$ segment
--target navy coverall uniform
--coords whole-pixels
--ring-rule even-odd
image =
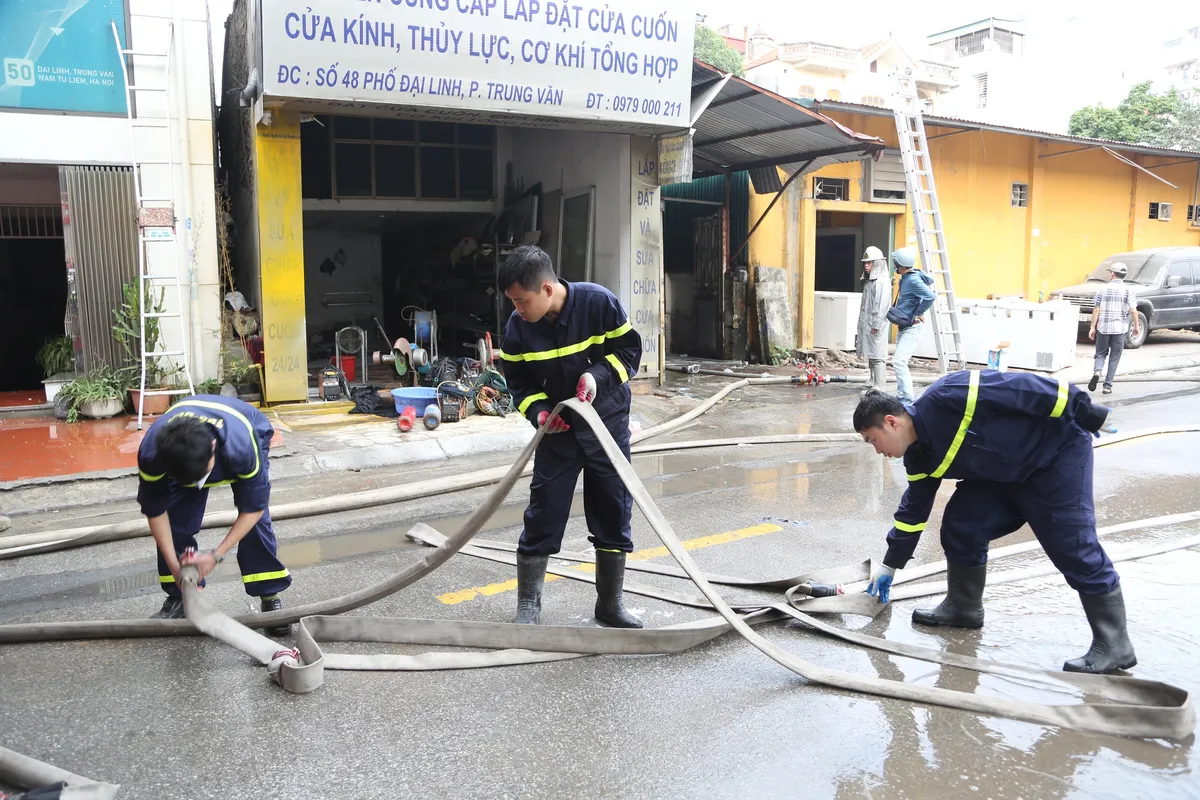
[[[156,517],[167,512],[177,556],[189,547],[197,548],[196,534],[201,528],[210,487],[230,484],[238,512],[263,512],[262,517],[237,545],[237,560],[247,594],[260,597],[273,595],[287,588],[291,582],[289,572],[276,556],[276,541],[268,508],[270,489],[268,453],[274,431],[268,419],[258,410],[239,399],[208,395],[197,395],[177,402],[150,427],[139,448],[139,483],[138,500],[145,517]],[[216,441],[214,468],[201,489],[193,485],[181,486],[167,476],[156,451],[156,435],[178,418],[192,418],[205,422]],[[165,561],[159,552],[158,569],[160,583],[169,596],[179,597],[179,590]]]
[[[1093,406],[1089,396],[1066,381],[1037,375],[986,370],[952,372],[933,383],[920,398],[906,407],[918,437],[903,456],[909,483],[890,530],[884,564],[899,569],[909,561],[929,516],[942,478],[960,481],[946,506],[941,525],[941,542],[948,561],[965,566],[985,565],[989,542],[1029,524],[1046,553],[1074,590],[1087,595],[1107,594],[1117,588],[1120,579],[1097,539],[1093,500],[1093,435],[1103,423],[1108,411]]]
[[[604,287],[592,283],[560,281],[568,289],[564,306],[557,318],[528,323],[514,312],[507,323],[502,353],[507,383],[519,411],[536,427],[539,412],[552,410],[557,403],[575,396],[577,383],[586,370],[596,381],[596,394],[592,405],[625,456],[629,460],[630,376],[638,373],[641,357],[641,337],[631,326],[616,297]],[[632,498],[590,428],[564,412],[570,431],[544,436],[536,451],[529,503],[517,552],[527,556],[553,555],[560,550],[579,473],[584,472],[584,506],[590,541],[597,549],[630,552]]]

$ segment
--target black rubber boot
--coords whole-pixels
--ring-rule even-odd
[[[1137,664],[1134,648],[1127,634],[1126,616],[1122,591],[1119,587],[1105,595],[1079,595],[1093,634],[1093,640],[1089,649],[1083,657],[1064,662],[1063,671],[1097,674],[1105,674],[1120,670],[1130,669]]]
[[[912,623],[930,626],[970,628],[982,628],[984,620],[984,610],[982,604],[982,597],[986,580],[987,565],[965,566],[947,562],[948,593],[942,602],[934,608],[913,610]]]
[[[596,578],[597,600],[595,607],[595,616],[598,621],[613,627],[639,629],[643,627],[642,622],[625,609],[623,603],[623,581],[626,559],[626,553],[596,550]]]
[[[516,624],[538,624],[540,619],[541,599],[545,576],[549,560],[549,556],[528,556],[517,554],[518,598]]]
[[[151,616],[151,619],[181,619],[185,617],[183,601],[181,597],[168,596],[164,601],[160,610]]]
[[[261,611],[265,613],[282,610],[283,606],[282,602],[278,595],[267,597],[261,597]],[[278,626],[262,629],[266,635],[274,637],[286,637],[292,633],[293,626],[290,623]]]

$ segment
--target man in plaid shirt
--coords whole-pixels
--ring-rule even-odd
[[[1113,264],[1109,271],[1111,276],[1110,282],[1095,294],[1089,338],[1095,341],[1094,373],[1088,385],[1089,391],[1095,391],[1107,358],[1108,366],[1102,392],[1108,394],[1112,392],[1112,385],[1123,350],[1126,336],[1132,327],[1132,332],[1135,337],[1139,335],[1139,322],[1133,290],[1121,280],[1127,275],[1127,266],[1119,262]]]

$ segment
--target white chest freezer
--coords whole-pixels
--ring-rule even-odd
[[[1008,342],[1008,367],[1053,372],[1074,366],[1078,323],[1078,309],[1065,299],[1039,303],[1016,299],[983,300],[958,299],[959,322],[965,359],[972,364],[987,365],[989,351],[1002,342]],[[931,323],[922,326],[922,332],[915,356],[935,359],[937,355]],[[932,312],[928,312],[925,319],[930,320]]]

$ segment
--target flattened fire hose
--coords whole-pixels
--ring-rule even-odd
[[[459,530],[445,538],[420,525],[411,534],[434,546],[420,559],[382,583],[339,598],[285,611],[234,619],[210,607],[196,586],[196,571],[185,568],[181,583],[188,619],[0,625],[0,641],[183,634],[199,630],[230,645],[268,666],[273,678],[290,692],[305,693],[321,686],[325,667],[344,669],[449,669],[556,660],[586,655],[679,652],[733,629],[771,659],[808,681],[842,689],[1091,732],[1138,737],[1178,739],[1191,734],[1195,726],[1194,710],[1187,691],[1161,682],[1128,677],[1051,672],[960,656],[888,641],[829,626],[811,615],[816,612],[875,614],[880,605],[860,592],[816,599],[793,595],[790,602],[752,602],[731,606],[716,591],[712,582],[699,570],[591,407],[570,399],[555,409],[571,408],[576,424],[589,424],[658,537],[703,597],[677,595],[668,599],[717,610],[721,618],[650,630],[632,630],[330,616],[361,606],[413,584],[464,548],[503,501],[532,457],[545,430],[540,430],[489,496]],[[904,656],[986,672],[1037,680],[1071,694],[1104,698],[1107,702],[1052,705],[989,697],[841,672],[805,662],[753,631],[752,624],[789,617],[822,634]],[[432,653],[419,656],[324,654],[318,641],[367,641],[501,649],[488,653]],[[865,564],[762,584],[714,577],[749,588],[776,588],[808,582],[836,582],[859,586],[869,573]],[[246,626],[262,627],[299,620],[296,650],[287,649]],[[1200,536],[1139,548],[1133,556],[1200,543]],[[941,584],[908,586],[908,596],[944,591]],[[626,591],[664,597],[664,590],[627,583]],[[1150,522],[1175,524],[1200,518],[1198,513]],[[498,552],[474,545],[468,553]],[[1029,569],[1016,574],[1028,578]]]
[[[320,685],[326,658],[316,639],[357,640],[506,648],[495,654],[426,654],[441,668],[482,666],[497,658],[503,663],[566,658],[572,654],[676,652],[732,628],[764,654],[806,680],[841,689],[1105,734],[1176,739],[1190,735],[1196,723],[1188,692],[1160,682],[1127,677],[1052,672],[970,658],[878,639],[826,625],[801,609],[863,613],[872,600],[861,593],[786,603],[729,605],[699,569],[590,405],[569,399],[554,410],[572,409],[575,421],[591,427],[616,470],[665,547],[703,596],[702,602],[719,612],[724,624],[712,622],[633,631],[575,627],[521,626],[503,623],[448,624],[436,621],[324,617],[318,620],[300,620],[296,651],[281,650],[275,642],[241,625],[209,606],[196,586],[194,570],[183,578],[182,586],[188,619],[200,629],[268,665],[275,680],[291,692],[308,692]],[[978,695],[841,672],[806,662],[756,633],[744,613],[787,615],[824,634],[908,657],[982,671],[1032,679],[1107,699],[1108,703],[1050,705]],[[454,535],[434,541],[434,548],[409,573],[407,585],[462,549],[500,505],[546,431],[541,429],[488,499]],[[342,668],[377,669],[396,657],[341,655]],[[865,564],[856,569],[842,569],[842,575],[797,576],[796,581],[835,582],[848,576],[861,580],[868,574]],[[1191,538],[1189,544],[1200,544],[1200,537]]]
[[[860,592],[870,569],[865,564],[774,581],[757,581],[702,574],[590,406],[571,400],[556,406],[555,414],[568,407],[594,431],[652,528],[681,567],[630,563],[629,569],[690,578],[703,598],[627,582],[625,591],[716,610],[721,618],[645,630],[516,625],[499,623],[330,616],[369,604],[413,584],[460,551],[509,563],[505,544],[471,541],[523,474],[545,430],[539,430],[512,467],[500,477],[486,502],[450,538],[419,525],[408,535],[433,547],[425,556],[382,583],[331,600],[276,612],[233,619],[210,607],[197,587],[195,569],[185,568],[181,583],[188,619],[18,624],[0,626],[0,643],[207,633],[267,665],[273,678],[288,691],[304,694],[321,686],[324,669],[381,670],[457,669],[552,661],[602,654],[658,654],[680,652],[734,630],[767,656],[806,680],[836,688],[1091,732],[1134,737],[1180,739],[1193,733],[1196,716],[1187,691],[1161,682],[1130,677],[1061,673],[1005,664],[912,646],[829,626],[810,615],[814,613],[853,613],[873,616],[883,607]],[[789,617],[824,635],[885,652],[946,665],[1041,682],[1071,694],[1103,698],[1110,702],[1050,705],[983,696],[846,673],[807,663],[758,635],[750,626]],[[111,797],[117,787],[85,779],[0,748],[0,778],[25,786],[32,776],[70,776],[77,788],[99,793],[78,796]],[[365,641],[499,649],[485,653],[428,653],[418,656],[325,654],[320,641]],[[729,604],[713,589],[713,582],[760,590],[788,588],[787,602]],[[1200,544],[1200,536],[1113,551],[1114,560],[1125,560]],[[296,650],[286,649],[252,629],[299,621]],[[1100,533],[1191,522],[1200,519],[1200,511],[1113,526]],[[796,594],[797,587],[812,583],[843,583],[848,594],[818,598]],[[1055,572],[1052,565],[1042,565],[993,576],[989,586]],[[896,587],[894,599],[943,593],[944,582]],[[895,582],[901,584],[945,571],[945,561],[904,571]],[[1096,442],[1099,447],[1150,434],[1197,430],[1194,425],[1132,433]],[[992,559],[1038,548],[1035,541],[992,550]],[[588,581],[588,573],[552,568],[551,573]],[[709,406],[730,391],[754,381],[737,382],[709,401]],[[560,560],[590,561],[587,555],[560,553]],[[667,424],[673,430],[707,408]]]

